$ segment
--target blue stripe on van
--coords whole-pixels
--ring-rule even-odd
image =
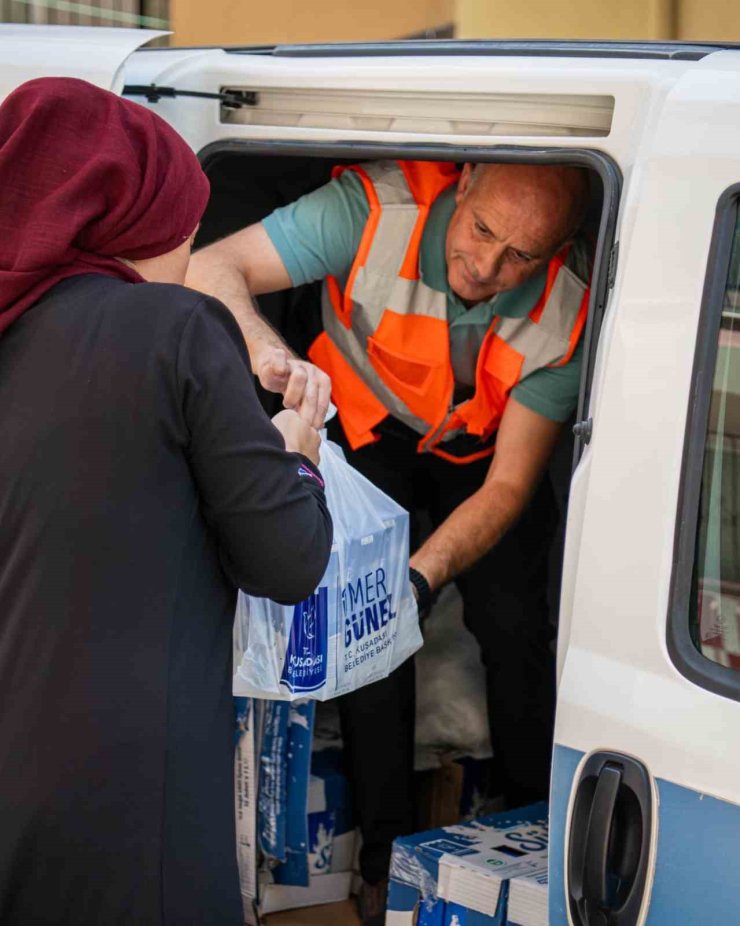
[[[740,806],[713,798],[662,779],[657,779],[659,798],[658,856],[647,926],[729,926],[740,922]],[[574,774],[583,753],[556,744],[554,755],[552,800],[550,811],[550,871],[549,926],[566,926],[563,853],[566,812]]]

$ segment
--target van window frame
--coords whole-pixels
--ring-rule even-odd
[[[584,335],[584,354],[576,416],[576,422],[587,420],[598,341],[606,309],[609,293],[614,284],[618,246],[615,235],[622,184],[622,174],[616,162],[606,153],[589,148],[516,146],[512,145],[470,146],[447,144],[407,144],[336,142],[234,139],[223,139],[209,144],[197,153],[204,171],[211,170],[221,157],[237,154],[255,155],[316,157],[365,160],[385,158],[483,163],[514,162],[537,164],[570,164],[591,169],[600,177],[603,190],[603,200],[595,253],[590,300]],[[577,465],[589,440],[580,431],[574,438],[573,471]]]
[[[667,646],[670,658],[679,672],[692,682],[712,692],[740,702],[740,671],[714,662],[699,651],[691,638],[689,616],[700,510],[700,496],[715,371],[718,355],[722,311],[740,205],[740,183],[736,183],[723,192],[717,204],[704,285],[692,376],[692,386],[687,418],[677,512],[667,626]]]

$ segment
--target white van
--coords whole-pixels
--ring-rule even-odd
[[[331,164],[379,157],[581,164],[593,174],[596,257],[570,489],[559,622],[557,724],[551,799],[550,926],[740,924],[740,51],[713,45],[534,42],[446,42],[259,48],[136,49],[154,34],[130,30],[0,26],[0,98],[27,78],[58,73],[82,77],[148,104],[173,125],[199,155],[215,190],[203,230],[212,237],[246,224],[326,179]]]

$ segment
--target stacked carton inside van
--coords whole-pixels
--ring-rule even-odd
[[[397,839],[394,844],[386,926],[501,926],[515,923],[519,926],[544,926],[546,918],[548,823],[546,803],[539,803],[514,811],[486,816],[470,822]],[[545,880],[543,896],[542,885],[543,875]],[[514,913],[520,920],[511,919]]]
[[[283,702],[236,698],[237,736],[235,765],[237,840],[241,887],[246,923],[257,922],[257,914],[342,900],[349,897],[355,851],[355,832],[351,814],[348,783],[341,770],[341,753],[336,749],[312,750],[315,702]]]
[[[530,873],[512,878],[509,884],[507,919],[508,926],[548,926],[548,875],[547,860],[541,866]]]

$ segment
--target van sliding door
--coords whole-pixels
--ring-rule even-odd
[[[602,359],[591,441],[574,478],[570,512],[578,512],[578,545],[566,538],[568,638],[561,641],[559,694],[551,803],[550,926],[610,926],[735,923],[740,891],[740,456],[740,56],[730,52],[708,57],[678,80],[663,106],[646,159],[627,197],[639,203],[632,228],[622,230],[623,247],[609,331],[600,348]]]

